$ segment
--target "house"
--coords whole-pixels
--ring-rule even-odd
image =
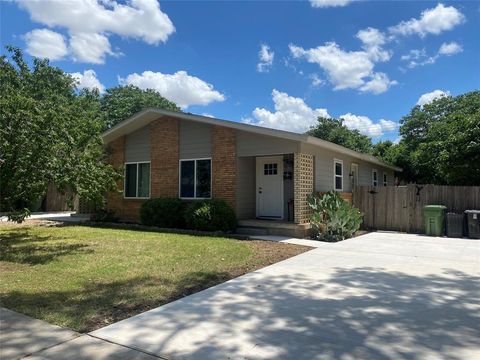
[[[266,233],[302,236],[309,227],[309,208],[306,201],[308,195],[315,191],[324,192],[335,190],[341,193],[344,198],[351,199],[352,188],[355,184],[381,186],[394,184],[394,171],[402,170],[384,163],[373,157],[311,136],[190,114],[153,108],[147,108],[105,132],[103,137],[110,150],[110,161],[115,166],[125,166],[125,176],[121,186],[123,193],[110,193],[107,197],[107,208],[124,220],[139,221],[139,206],[148,198],[163,197],[178,197],[189,200],[215,198],[222,198],[232,206],[243,229]]]

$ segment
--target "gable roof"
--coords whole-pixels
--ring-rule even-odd
[[[107,143],[121,136],[128,134],[149,124],[160,116],[169,116],[181,119],[212,125],[217,125],[238,130],[295,141],[301,142],[343,154],[397,171],[402,171],[401,168],[387,164],[369,154],[361,153],[333,143],[305,134],[300,134],[282,130],[267,128],[250,124],[241,123],[209,117],[187,113],[179,112],[156,108],[146,108],[114,126],[102,134],[103,140]]]

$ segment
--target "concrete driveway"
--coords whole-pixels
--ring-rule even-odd
[[[335,244],[323,244],[316,249],[158,308],[95,331],[92,335],[116,343],[170,359],[480,359],[480,240],[438,238],[394,233],[371,233],[366,235]]]

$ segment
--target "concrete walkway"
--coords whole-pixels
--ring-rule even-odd
[[[89,335],[85,335],[38,320],[0,307],[0,360],[7,360],[25,359],[32,360],[58,360],[73,359],[77,360],[108,359],[119,359],[158,360],[158,357],[150,355],[96,338]]]
[[[434,359],[480,359],[480,240],[437,238],[402,234],[377,232],[334,244],[322,243],[314,250],[232,280],[188,297],[95,331],[93,336],[171,359]]]
[[[87,214],[77,214],[71,211],[64,211],[62,212],[43,212],[33,213],[25,220],[46,220],[62,222],[71,222],[75,223],[88,221],[91,217]],[[1,216],[0,221],[8,221],[8,216]]]

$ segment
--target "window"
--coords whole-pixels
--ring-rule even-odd
[[[190,160],[180,160],[180,198],[211,198],[211,159],[194,159]]]
[[[341,160],[334,159],[334,187],[336,191],[343,191],[343,161]]]
[[[387,175],[385,172],[383,175],[383,185],[386,186],[387,186],[388,182],[387,181]]]
[[[269,164],[264,164],[264,175],[277,175],[278,171],[278,167],[277,163],[271,163]]]
[[[140,162],[138,163],[125,163],[125,183],[124,196],[127,198],[150,198],[150,162]]]
[[[372,172],[372,185],[376,187],[378,186],[378,174],[377,170],[373,169]]]

